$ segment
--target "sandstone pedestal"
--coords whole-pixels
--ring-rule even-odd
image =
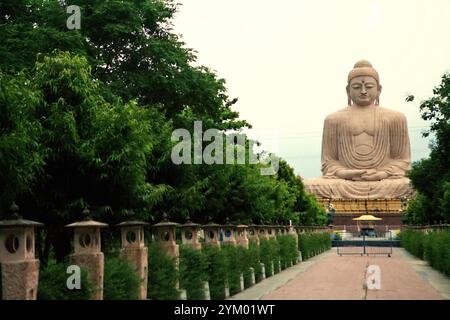
[[[31,260],[12,262],[8,262],[2,263],[2,273],[1,277],[2,285],[2,300],[37,300],[37,294],[39,274],[39,260],[35,259]]]
[[[167,243],[159,243],[161,249],[167,254],[171,257],[175,259],[177,267],[178,267],[179,261],[178,262],[179,256],[179,247],[177,244]]]
[[[130,262],[134,267],[138,276],[141,280],[138,299],[143,300],[147,299],[148,274],[148,250],[147,246],[142,248],[125,248],[121,249],[120,253],[120,257]]]
[[[138,299],[143,300],[147,299],[148,269],[148,249],[145,245],[144,238],[144,226],[149,224],[141,221],[131,220],[129,221],[123,222],[117,225],[121,231],[121,241],[122,247],[120,253],[120,257],[131,263],[134,268],[137,275],[141,281],[138,294]],[[133,217],[135,213],[131,210],[127,210],[128,214]]]
[[[70,255],[70,260],[73,265],[76,265],[83,269],[87,270],[88,278],[93,290],[90,297],[91,300],[102,300],[103,298],[104,269],[104,256],[102,252],[98,252],[96,253],[74,254]]]

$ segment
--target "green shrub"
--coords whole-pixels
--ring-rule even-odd
[[[116,256],[110,256],[105,258],[104,277],[104,287],[103,300],[137,300],[139,297],[139,292],[141,280],[135,270],[134,266],[129,262]]]
[[[227,279],[226,261],[225,256],[221,249],[217,247],[209,245],[202,246],[202,254],[204,255],[206,270],[207,278],[209,282],[211,300],[220,300],[225,298],[225,282]]]
[[[424,246],[426,246],[424,233],[423,233],[419,231],[407,229],[402,232],[402,236],[401,243],[402,247],[403,247],[412,254],[421,259],[424,259]]]
[[[231,296],[239,291],[240,285],[240,276],[242,269],[242,265],[239,259],[238,249],[239,247],[227,244],[223,244],[221,249],[224,255],[225,261],[226,272],[226,276],[228,283]]]
[[[274,268],[274,272],[272,273],[277,273],[278,271],[278,264],[280,260],[280,248],[279,243],[277,239],[272,239],[269,241],[271,253],[271,258],[273,262]]]
[[[180,287],[187,290],[187,300],[200,300],[205,299],[204,291],[203,286],[203,281],[206,281],[208,279],[207,268],[204,255],[200,251],[193,248],[189,246],[183,246],[183,244],[180,248]]]
[[[439,255],[438,265],[437,263],[436,268],[444,273],[449,276],[450,276],[450,230],[446,232],[440,232],[440,236],[439,234],[438,239],[436,245],[438,249]]]
[[[296,262],[298,255],[298,251],[296,242],[294,236],[292,235],[286,234],[288,235],[282,235],[277,238],[277,239],[279,246],[279,255],[281,263],[282,269],[289,267],[290,263],[296,264],[294,263]]]
[[[261,262],[260,257],[260,248],[258,244],[254,241],[252,239],[249,243],[248,254],[249,258],[249,266],[253,268],[254,269],[255,277],[255,281],[258,282],[262,280],[262,270],[260,262]]]
[[[175,300],[179,299],[179,292],[176,287],[178,279],[178,273],[174,259],[165,253],[164,253],[157,242],[149,244],[148,267],[148,298],[155,300]]]
[[[403,231],[401,241],[402,247],[412,254],[421,259],[425,260],[434,268],[449,276],[450,276],[450,230],[444,231],[434,231],[430,233],[425,233],[421,231],[408,229]]]
[[[260,239],[260,258],[262,263],[264,263],[265,267],[266,276],[268,277],[273,275],[277,268],[276,264],[279,259],[279,247],[278,243],[276,239]],[[272,262],[273,262],[274,269],[271,268]]]
[[[92,286],[88,279],[88,275],[85,269],[81,268],[81,289],[67,289],[67,279],[71,275],[67,273],[67,267],[71,264],[68,262],[58,263],[54,260],[50,260],[46,267],[41,268],[39,276],[39,280],[37,298],[39,300],[88,300],[92,291]]]
[[[422,252],[420,257],[425,260],[428,261],[431,266],[435,265],[435,259],[438,257],[435,257],[435,250],[433,250],[433,240],[431,235],[427,235],[421,232],[417,233],[419,234],[416,234],[413,240],[416,245],[421,252]]]
[[[305,233],[299,234],[299,250],[301,251],[303,260],[309,259],[320,252],[331,249],[331,238],[328,232],[322,232],[320,233]]]
[[[236,249],[237,251],[238,265],[237,267],[239,272],[243,274],[244,280],[244,288],[248,288],[250,286],[251,282],[251,275],[250,268],[254,268],[254,262],[255,258],[252,257],[252,254],[256,256],[256,259],[260,259],[259,258],[259,252],[245,248],[242,246],[237,246]]]
[[[265,268],[265,273],[266,277],[268,277],[272,275],[271,264],[272,259],[271,257],[271,253],[269,240],[265,239],[260,239],[260,259],[263,264],[264,264]]]
[[[432,267],[450,276],[450,263],[449,259],[450,255],[450,231],[435,231],[425,235],[424,243],[425,241],[424,250],[424,254],[425,258]]]

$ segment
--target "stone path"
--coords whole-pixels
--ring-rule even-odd
[[[401,300],[409,299],[414,300],[432,300],[450,299],[450,278],[429,267],[427,263],[412,256],[401,248],[395,248],[391,257],[383,256],[337,256],[335,247],[329,251],[283,271],[230,298],[230,299],[267,300],[309,300],[313,299],[328,300],[369,300],[373,299],[390,300],[394,299]],[[378,265],[381,270],[381,290],[367,290],[366,285],[366,270],[369,265]]]

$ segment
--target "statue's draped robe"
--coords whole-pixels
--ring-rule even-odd
[[[321,198],[364,199],[379,199],[409,197],[413,192],[405,173],[410,167],[410,145],[405,115],[398,112],[379,107],[373,107],[374,114],[373,118],[374,134],[372,138],[372,145],[357,149],[356,138],[352,133],[352,124],[351,117],[355,116],[352,112],[351,108],[347,107],[327,117],[324,124],[322,147],[322,169],[323,177],[318,179],[305,180],[305,185],[308,191]],[[379,181],[357,181],[340,179],[336,174],[341,169],[373,169],[388,172],[389,178]]]

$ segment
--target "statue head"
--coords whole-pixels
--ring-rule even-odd
[[[365,60],[361,60],[354,65],[354,69],[349,72],[348,79],[348,84],[346,88],[348,99],[348,105],[352,105],[352,102],[359,106],[367,106],[372,104],[379,105],[379,97],[381,93],[382,86],[380,85],[378,72],[374,69],[369,61]]]

